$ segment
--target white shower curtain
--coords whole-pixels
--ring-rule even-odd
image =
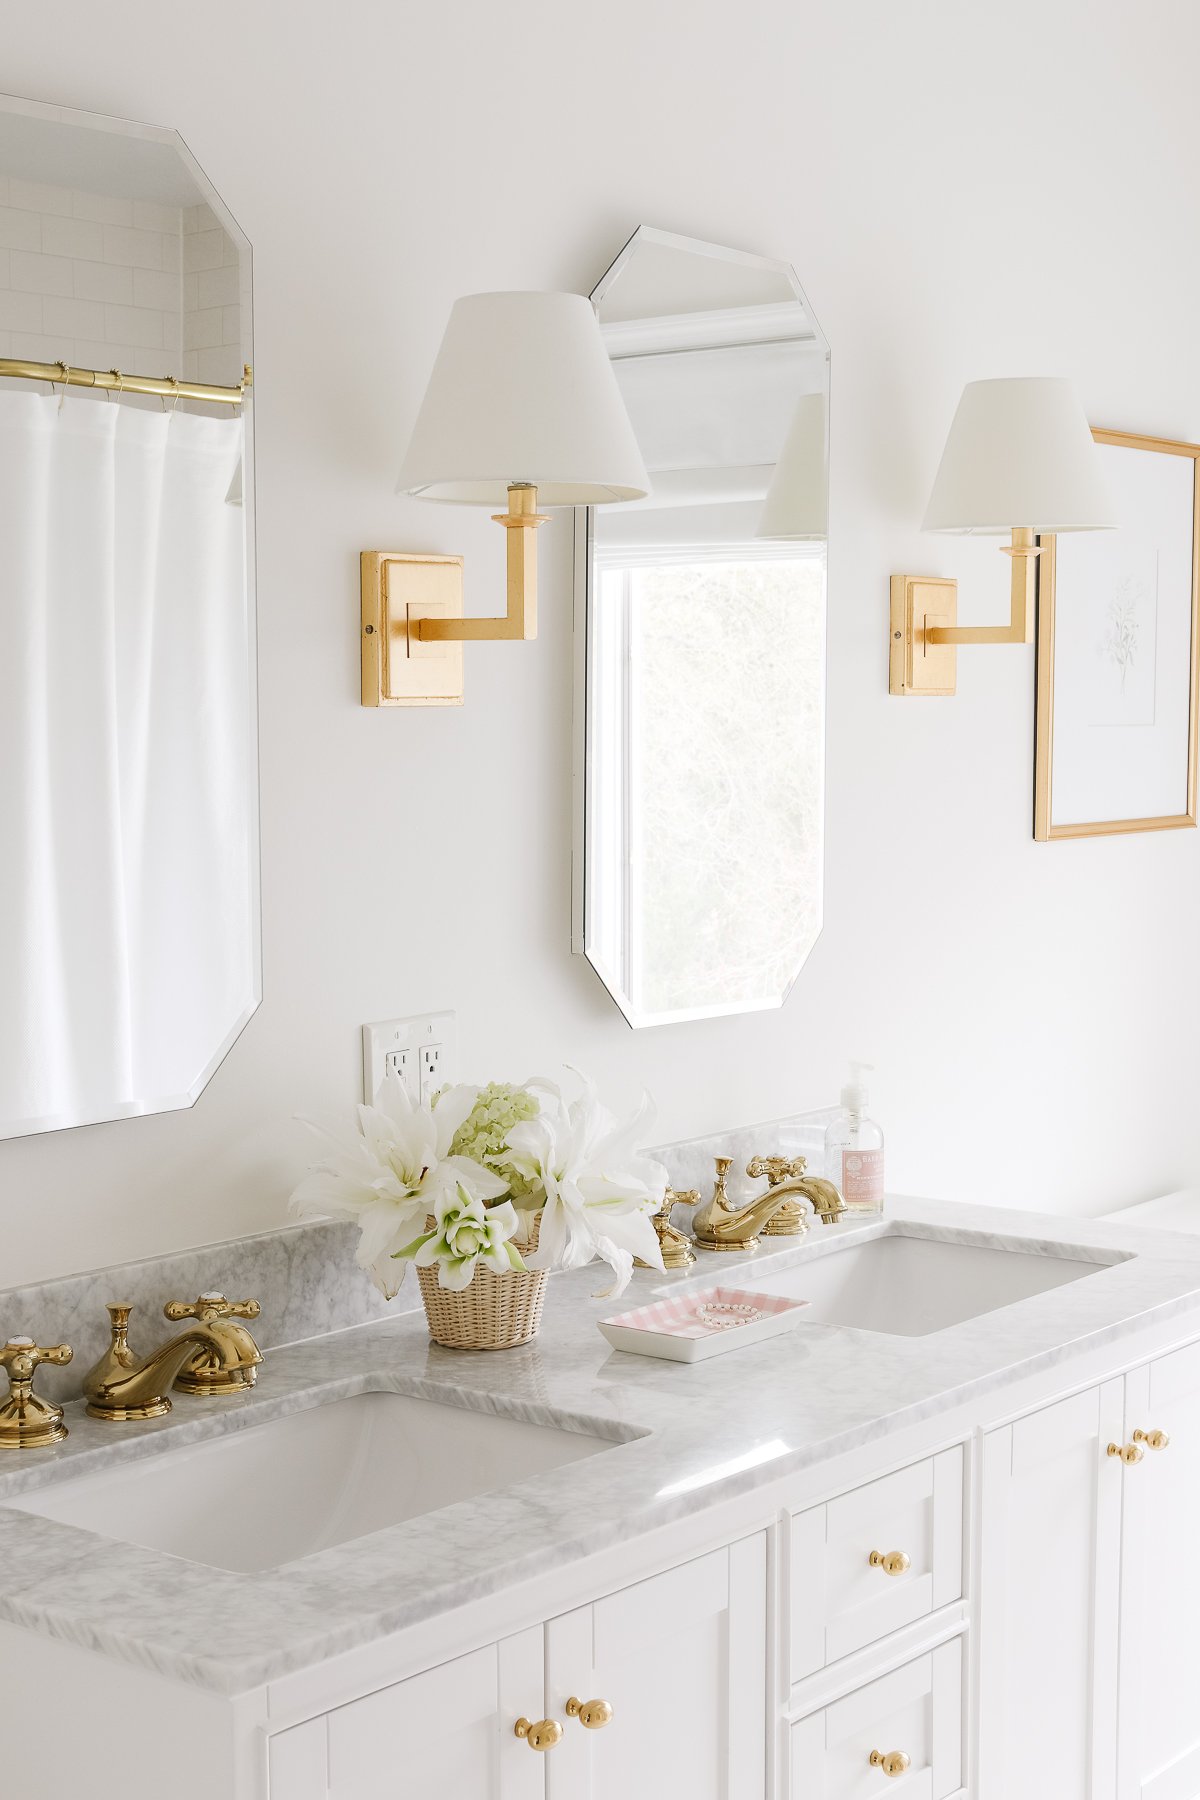
[[[25,392],[0,393],[0,1136],[159,1109],[193,1099],[256,1002],[257,958],[253,669],[241,508],[226,501],[242,454],[242,422]]]

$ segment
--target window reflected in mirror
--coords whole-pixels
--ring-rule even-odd
[[[815,942],[821,923],[825,634],[828,351],[790,267],[642,227],[592,295],[653,486],[645,500],[582,515],[578,620],[584,635],[581,869],[577,869],[581,946],[631,1024],[639,1026],[779,1006]]]

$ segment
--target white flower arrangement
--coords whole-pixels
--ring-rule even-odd
[[[581,1078],[579,1093],[569,1101],[555,1084],[538,1079],[521,1086],[451,1086],[428,1103],[413,1105],[401,1080],[389,1075],[373,1104],[358,1107],[358,1132],[346,1141],[324,1132],[330,1148],[292,1195],[292,1208],[300,1217],[333,1216],[353,1221],[360,1229],[357,1260],[389,1299],[399,1291],[408,1263],[437,1268],[441,1287],[462,1290],[477,1270],[573,1269],[601,1259],[614,1271],[609,1294],[620,1294],[628,1283],[635,1255],[657,1269],[664,1267],[651,1216],[660,1208],[667,1183],[667,1170],[636,1147],[651,1117],[648,1099],[633,1117],[621,1124],[602,1106],[591,1083]]]

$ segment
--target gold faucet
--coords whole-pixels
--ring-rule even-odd
[[[168,1390],[184,1368],[195,1363],[200,1352],[208,1378],[242,1375],[243,1381],[205,1390],[227,1392],[232,1387],[250,1385],[261,1354],[249,1332],[231,1316],[234,1308],[220,1296],[203,1296],[193,1308],[170,1302],[165,1310],[167,1316],[194,1316],[202,1309],[211,1316],[197,1316],[190,1327],[146,1357],[138,1357],[127,1342],[131,1305],[109,1305],[111,1344],[84,1380],[88,1415],[112,1421],[141,1420],[160,1416],[172,1410]],[[241,1316],[256,1316],[258,1308],[255,1302],[240,1303]],[[204,1303],[222,1300],[224,1313]]]
[[[767,1178],[770,1193],[807,1198],[814,1214],[826,1224],[834,1223],[846,1210],[843,1198],[835,1184],[823,1178],[806,1175],[807,1159],[801,1155],[791,1159],[756,1156],[747,1166],[747,1175],[752,1179]],[[796,1198],[789,1198],[764,1227],[765,1235],[799,1235],[808,1229],[808,1220]]]
[[[14,1337],[0,1348],[0,1366],[9,1374],[10,1392],[0,1407],[0,1447],[23,1449],[49,1447],[67,1436],[62,1406],[31,1393],[34,1374],[41,1363],[62,1366],[72,1361],[72,1348],[65,1344],[48,1347],[39,1347],[31,1337]]]
[[[696,1261],[690,1238],[686,1233],[671,1223],[671,1212],[676,1204],[694,1205],[700,1201],[698,1190],[676,1190],[667,1186],[661,1206],[651,1219],[661,1250],[664,1269],[668,1270],[688,1267]],[[639,1257],[634,1257],[638,1267],[651,1267]]]
[[[750,1252],[756,1249],[758,1236],[766,1223],[788,1200],[791,1192],[775,1197],[770,1191],[739,1208],[729,1198],[726,1184],[732,1158],[718,1156],[715,1160],[716,1178],[712,1197],[699,1207],[693,1216],[692,1229],[695,1243],[709,1250]]]

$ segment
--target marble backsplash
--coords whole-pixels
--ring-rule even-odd
[[[38,1379],[38,1391],[62,1402],[80,1397],[84,1377],[108,1343],[107,1303],[133,1305],[130,1337],[136,1351],[151,1348],[167,1334],[162,1308],[169,1299],[190,1301],[202,1292],[221,1291],[232,1299],[256,1298],[263,1311],[251,1329],[264,1351],[413,1310],[420,1304],[415,1281],[389,1304],[354,1262],[355,1228],[349,1224],[319,1223],[288,1226],[275,1231],[0,1292],[0,1339],[27,1334],[43,1344],[69,1342],[75,1351],[72,1363],[64,1368],[42,1367]],[[736,1198],[762,1187],[745,1179],[745,1166],[755,1154],[807,1156],[811,1173],[823,1174],[823,1138],[830,1110],[672,1143],[652,1152],[667,1167],[673,1187],[711,1192],[715,1156],[733,1158],[728,1190]]]
[[[259,1347],[266,1350],[413,1309],[420,1304],[415,1282],[390,1305],[354,1262],[355,1228],[350,1224],[319,1223],[290,1226],[271,1232],[0,1292],[0,1339],[28,1334],[44,1345],[67,1341],[75,1350],[72,1363],[63,1368],[42,1367],[38,1373],[38,1391],[62,1402],[81,1396],[83,1379],[109,1341],[108,1302],[133,1305],[130,1339],[136,1351],[150,1350],[173,1330],[163,1320],[163,1306],[170,1299],[192,1301],[203,1292],[220,1291],[232,1299],[257,1298],[263,1311],[251,1328]]]

